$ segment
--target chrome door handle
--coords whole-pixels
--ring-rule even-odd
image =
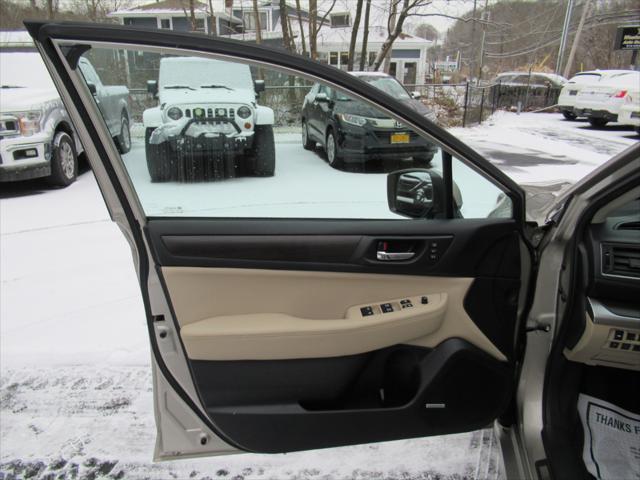
[[[377,251],[377,260],[382,261],[399,261],[411,259],[415,256],[415,252],[393,252]]]

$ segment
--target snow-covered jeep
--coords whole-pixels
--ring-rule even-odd
[[[152,182],[173,181],[187,182],[224,179],[242,175],[273,176],[275,168],[275,150],[273,130],[274,114],[272,109],[257,104],[256,99],[259,93],[264,90],[264,80],[253,80],[250,67],[244,64],[194,57],[169,57],[161,59],[158,81],[147,81],[147,90],[158,99],[158,106],[145,110],[143,114],[147,166]]]

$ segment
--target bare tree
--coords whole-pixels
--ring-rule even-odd
[[[262,42],[261,32],[261,28],[259,12],[257,0],[253,0],[253,5],[255,24],[256,39],[256,43],[259,44]]]
[[[439,37],[439,33],[437,29],[430,24],[426,23],[422,23],[416,27],[414,31],[414,34],[419,37],[432,41],[436,41]]]
[[[189,0],[189,11],[191,26],[192,31],[196,31],[197,27],[197,23],[195,13],[195,6],[194,1],[196,0]]]
[[[348,69],[349,71],[353,70],[355,51],[356,44],[363,4],[363,0],[357,0],[356,11],[355,17],[352,25],[352,29],[349,48]]]
[[[388,35],[382,45],[374,62],[373,69],[378,70],[389,54],[395,40],[399,37],[402,32],[404,23],[408,17],[415,13],[417,9],[432,4],[431,0],[391,0],[392,2],[388,25]],[[399,12],[397,7],[400,7]]]
[[[280,19],[283,37],[283,42],[284,46],[287,50],[292,51],[292,43],[291,38],[292,36],[289,29],[288,14],[286,0],[279,0],[280,12]]]
[[[296,0],[296,8],[300,34],[301,40],[302,51],[303,55],[307,56],[307,51],[305,37],[301,12],[300,0]]]
[[[217,35],[217,26],[216,17],[214,16],[214,12],[212,0],[209,0],[209,33],[210,35],[215,36]]]
[[[318,20],[317,0],[309,0],[309,46],[311,59],[316,60],[317,58],[317,38],[321,28],[325,23],[327,18],[335,6],[337,0],[333,0],[331,5],[319,21]]]
[[[362,46],[360,62],[359,70],[364,72],[365,66],[365,61],[368,66],[369,63],[367,59],[368,54],[367,50],[367,46],[369,33],[369,20],[370,14],[371,0],[366,0],[364,23]]]

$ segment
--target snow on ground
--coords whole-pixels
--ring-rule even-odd
[[[278,478],[491,478],[501,476],[500,458],[490,431],[282,455],[244,455],[158,464],[151,463],[155,431],[153,417],[148,343],[144,315],[128,246],[109,217],[91,172],[84,172],[76,183],[63,190],[48,189],[41,180],[1,186],[0,202],[0,479],[16,476],[36,478],[114,478]],[[564,122],[558,115],[501,114],[479,127],[453,130],[520,182],[573,182],[637,140],[632,131],[615,128],[598,131],[585,128],[583,123]],[[354,175],[333,170],[325,164],[319,154],[296,149],[293,143],[284,141],[277,147],[291,165],[308,172],[311,180],[293,188],[303,192],[330,188],[344,206],[354,199],[339,190],[341,175]],[[376,192],[371,196],[363,195],[357,211],[383,213],[387,201],[377,188],[384,187],[383,171],[361,174],[362,192]],[[127,159],[140,179],[145,172],[139,146]],[[218,195],[212,188],[199,185],[199,195]],[[240,179],[251,192],[251,182],[274,179]],[[280,194],[274,185],[270,195]]]

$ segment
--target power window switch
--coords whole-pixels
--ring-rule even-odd
[[[613,341],[609,343],[609,348],[616,349],[620,346],[619,342],[617,342]]]
[[[638,338],[636,333],[631,332],[627,332],[627,337],[626,339],[630,341],[636,341]]]
[[[421,299],[421,303],[424,304],[428,304],[429,302],[428,296],[422,296]]]
[[[627,343],[623,343],[621,346],[621,350],[630,350],[632,346],[631,344]]]
[[[374,312],[372,307],[371,306],[367,306],[365,307],[361,307],[360,309],[362,316],[369,316],[374,315]]]
[[[388,303],[383,303],[385,304],[381,304],[380,307],[383,313],[390,313],[394,311],[392,304]]]
[[[400,304],[403,305],[407,304],[411,304],[411,300],[409,299],[404,299],[400,301]]]
[[[413,307],[412,303],[404,303],[406,304],[402,304],[401,306],[403,309],[408,308],[409,308]]]
[[[623,340],[624,336],[624,331],[622,330],[615,330],[614,335],[614,340]]]

